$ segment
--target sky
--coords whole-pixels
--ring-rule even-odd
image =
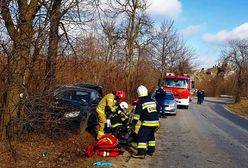
[[[183,38],[186,42],[187,45],[191,47],[194,51],[197,58],[196,63],[198,68],[209,68],[217,64],[219,59],[221,55],[221,51],[227,46],[228,41],[232,40],[243,39],[248,38],[248,0],[147,0],[151,4],[149,7],[149,12],[155,22],[159,24],[166,20],[173,20],[175,28],[177,29],[178,33],[182,34]]]

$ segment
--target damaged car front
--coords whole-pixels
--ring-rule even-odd
[[[97,124],[97,119],[95,110],[98,104],[101,99],[101,96],[96,90],[82,87],[74,86],[64,86],[58,88],[54,90],[53,95],[53,104],[52,113],[54,117],[59,123],[61,125],[67,127],[71,129],[75,129],[80,132],[84,131],[86,128]],[[94,122],[93,120],[94,117]],[[91,119],[90,121],[88,120]]]

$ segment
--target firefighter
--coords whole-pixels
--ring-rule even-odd
[[[156,102],[149,96],[148,95],[148,91],[146,87],[142,85],[137,88],[137,92],[138,96],[140,99],[137,104],[136,107],[132,124],[134,128],[136,124],[139,119],[141,122],[141,126],[138,133],[137,138],[137,147],[138,151],[136,155],[132,155],[132,157],[142,159],[144,159],[146,155],[152,155],[155,151],[155,135],[154,137],[155,132],[159,125],[159,113],[157,110],[156,106]]]
[[[116,127],[123,125],[123,124],[128,118],[127,114],[128,104],[128,103],[124,101],[120,103],[118,109],[117,107],[117,112],[110,116],[111,122],[111,126],[113,131]]]
[[[124,91],[115,91],[112,93],[108,93],[110,94],[105,95],[99,103],[97,109],[96,107],[96,111],[98,115],[99,124],[97,125],[99,126],[97,134],[97,139],[104,135],[105,126],[108,116],[109,118],[110,113],[112,113],[116,112],[118,105],[118,104],[126,99],[126,95]]]

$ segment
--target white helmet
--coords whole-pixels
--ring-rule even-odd
[[[128,109],[128,103],[124,101],[120,103],[120,105],[121,109],[126,110],[124,109]]]
[[[145,86],[141,85],[137,88],[137,92],[139,98],[140,97],[148,96],[148,90]]]

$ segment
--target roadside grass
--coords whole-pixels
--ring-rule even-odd
[[[241,116],[248,118],[248,100],[242,100],[238,103],[236,103],[226,104],[226,105],[228,108],[230,110],[235,113],[236,113]]]

